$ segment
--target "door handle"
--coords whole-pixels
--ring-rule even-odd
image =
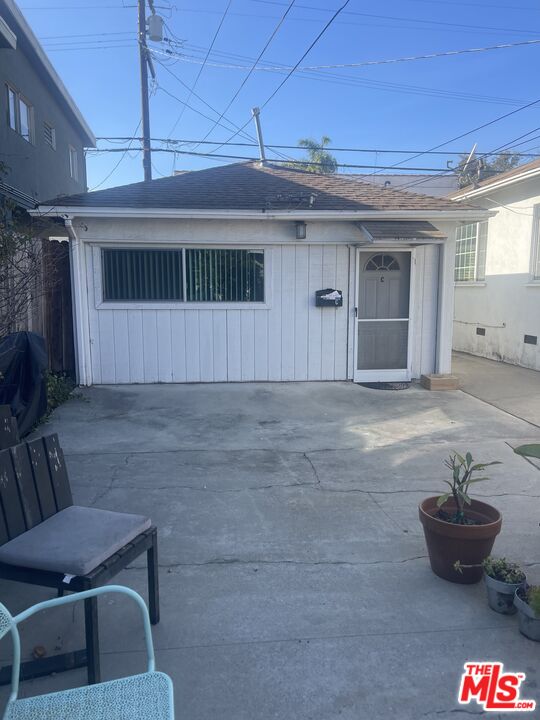
[[[358,316],[358,309],[356,306],[354,309],[354,315],[356,319]]]

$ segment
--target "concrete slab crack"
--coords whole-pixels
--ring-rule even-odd
[[[384,565],[398,565],[427,558],[427,555],[419,555],[397,560],[349,561],[332,560],[324,561],[306,561],[290,559],[279,559],[275,560],[261,559],[246,559],[231,557],[215,558],[207,561],[197,562],[180,562],[159,564],[160,569],[171,569],[187,567],[200,567],[230,565],[288,565],[313,567],[322,566],[343,566],[358,567]],[[125,569],[132,570],[146,570],[146,565],[131,565]]]

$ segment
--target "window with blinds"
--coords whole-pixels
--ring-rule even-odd
[[[183,258],[181,250],[165,250],[103,249],[103,301],[183,301]]]
[[[204,303],[261,303],[265,301],[265,277],[264,250],[233,249],[184,248],[175,250],[157,249],[102,249],[103,284],[103,301],[174,301]]]
[[[223,249],[208,249],[186,249],[186,269],[187,301],[198,302],[264,302],[264,255],[263,251]]]

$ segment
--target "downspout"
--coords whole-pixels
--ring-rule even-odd
[[[66,215],[63,220],[69,236],[72,299],[72,303],[75,337],[76,371],[78,385],[92,385],[90,353],[90,340],[88,316],[88,303],[85,254],[83,245],[73,225],[72,217]]]

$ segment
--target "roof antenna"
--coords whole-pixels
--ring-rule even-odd
[[[251,112],[253,117],[255,121],[260,157],[260,164],[265,165],[266,161],[264,145],[261,126],[260,121],[260,111],[259,107],[254,107]]]
[[[476,168],[477,172],[479,167],[478,162],[475,159],[475,154],[477,143],[474,144],[465,162],[460,168],[460,183],[463,183],[462,187],[468,184],[475,184],[475,179],[473,175]]]

